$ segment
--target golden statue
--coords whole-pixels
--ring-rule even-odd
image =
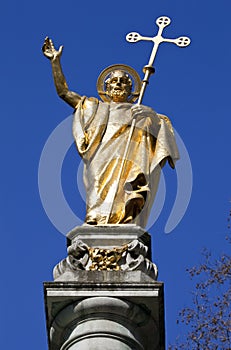
[[[167,160],[172,168],[179,157],[171,123],[167,117],[156,113],[152,108],[139,104],[133,104],[139,96],[141,85],[139,75],[131,67],[123,65],[116,65],[106,68],[100,75],[97,83],[98,93],[103,101],[91,97],[87,98],[69,90],[61,68],[60,59],[63,46],[56,50],[51,39],[46,38],[43,47],[43,53],[51,62],[54,81],[58,95],[74,109],[73,126],[73,134],[78,151],[84,162],[84,182],[86,190],[86,215],[85,222],[90,225],[135,223],[141,227],[145,227],[158,186],[161,169]]]

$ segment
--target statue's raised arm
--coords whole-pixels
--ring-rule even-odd
[[[56,89],[57,92],[60,98],[61,98],[71,106],[75,109],[77,105],[81,98],[82,97],[78,94],[69,90],[61,67],[60,58],[62,54],[63,46],[59,46],[59,50],[56,50],[52,41],[50,38],[46,37],[43,45],[42,50],[44,54],[51,62],[53,76]]]

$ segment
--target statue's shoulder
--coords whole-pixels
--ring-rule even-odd
[[[77,105],[76,108],[77,109],[81,108],[85,109],[99,104],[99,100],[97,98],[93,97],[89,97],[83,96]]]
[[[159,113],[157,114],[160,119],[164,121],[172,132],[173,132],[173,129],[171,121],[166,115],[160,114]]]
[[[160,119],[162,119],[168,123],[169,121],[171,123],[170,119],[165,115],[158,113],[157,114]]]
[[[89,101],[95,103],[99,103],[99,100],[95,97],[88,97],[90,98],[85,98]]]

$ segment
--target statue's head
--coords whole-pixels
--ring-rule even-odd
[[[108,67],[103,70],[100,74],[97,81],[97,90],[101,98],[104,102],[108,102],[112,101],[117,102],[127,102],[132,103],[136,101],[139,96],[141,88],[141,81],[138,73],[131,67],[127,65],[121,64],[116,64]]]
[[[112,101],[117,102],[127,102],[130,95],[131,95],[132,89],[132,81],[128,74],[125,72],[121,70],[116,70],[112,72],[111,73],[105,82],[106,88],[106,93],[110,98]]]

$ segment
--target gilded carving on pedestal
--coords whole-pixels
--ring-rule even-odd
[[[107,249],[97,248],[89,248],[89,256],[91,260],[91,265],[89,266],[89,270],[114,270],[116,271],[121,270],[121,265],[120,267],[119,263],[123,257],[124,253],[128,250],[128,246],[126,245],[120,248]]]
[[[80,270],[91,271],[133,271],[138,270],[142,271],[156,279],[158,273],[156,265],[146,258],[148,247],[143,243],[138,240],[135,240],[121,247],[115,247],[111,249],[93,247],[89,247],[79,239],[76,239],[68,248],[68,256],[57,265],[54,270],[54,278],[57,278],[67,271],[76,271]]]

